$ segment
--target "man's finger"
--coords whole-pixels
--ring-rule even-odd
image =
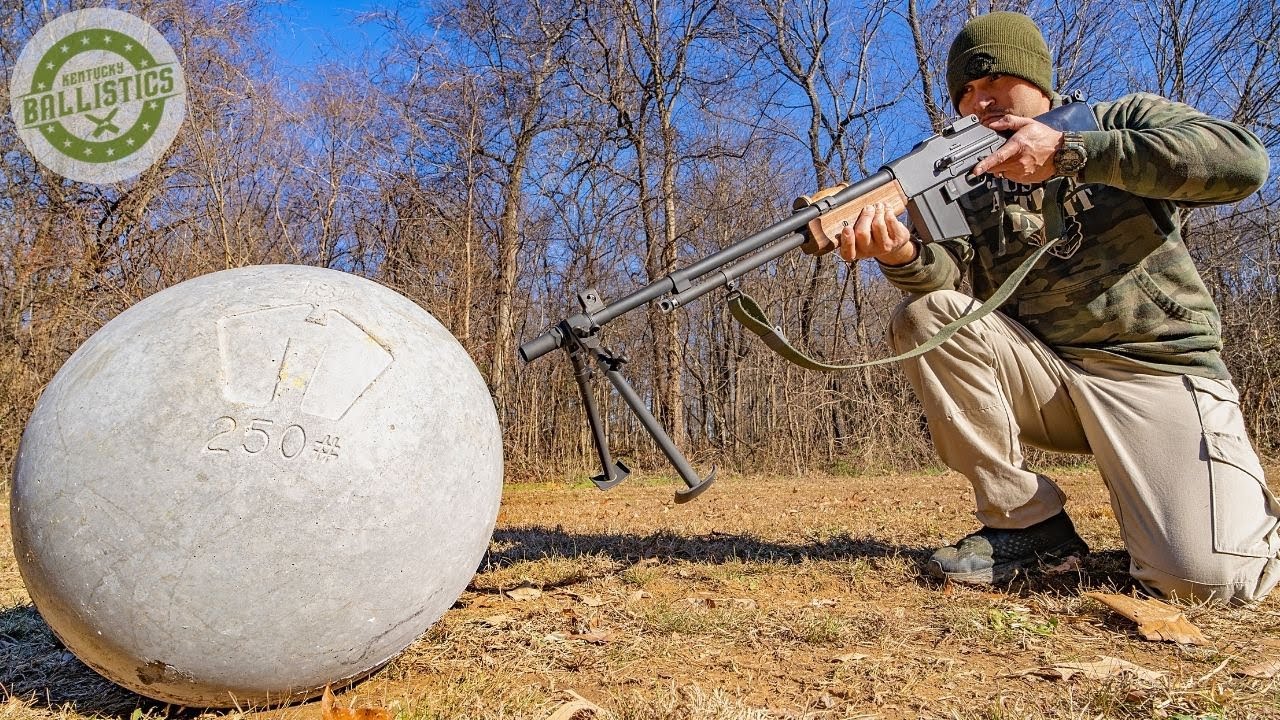
[[[890,228],[895,247],[900,246],[908,241],[910,237],[910,232],[906,226],[897,219],[896,215],[890,215]]]
[[[853,225],[854,244],[853,248],[854,252],[850,260],[863,257],[867,249],[867,245],[871,240],[871,226],[874,214],[872,206],[866,206],[860,212]]]
[[[1018,148],[1014,147],[1012,143],[1006,143],[974,167],[972,175],[976,177],[991,171],[994,168],[1017,156],[1018,152]]]
[[[871,225],[872,233],[872,238],[877,246],[883,246],[888,236],[888,232],[885,213],[885,207],[881,204],[877,203],[874,207],[874,212]]]
[[[855,240],[852,226],[846,224],[839,233],[837,239],[838,242],[837,249],[839,256],[846,261],[853,261],[855,250]]]
[[[1034,119],[1027,117],[1010,114],[1006,114],[991,123],[990,128],[996,130],[1012,130],[1016,131],[1035,121]]]

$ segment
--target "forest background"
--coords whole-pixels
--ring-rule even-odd
[[[137,178],[109,186],[72,183],[39,166],[21,143],[8,113],[0,119],[0,460],[7,469],[40,391],[70,354],[105,322],[153,292],[205,273],[253,264],[294,263],[334,268],[372,278],[410,297],[440,320],[470,352],[492,392],[504,430],[509,479],[586,473],[596,463],[569,366],[558,354],[525,366],[516,357],[517,345],[576,308],[575,293],[588,287],[612,300],[790,214],[791,199],[842,180],[866,176],[948,122],[943,69],[948,42],[966,18],[998,8],[1030,12],[1053,48],[1057,86],[1103,101],[1134,91],[1154,92],[1244,125],[1263,138],[1276,168],[1280,149],[1280,8],[1271,0],[1019,0],[449,0],[375,7],[352,20],[374,43],[337,38],[313,65],[282,73],[277,52],[291,6],[254,1],[146,0],[118,5],[159,28],[178,54],[188,82],[187,120],[167,156]],[[676,312],[638,311],[609,325],[606,342],[629,352],[627,374],[694,462],[767,472],[914,470],[936,463],[911,389],[895,366],[825,376],[791,367],[734,324],[716,294]],[[1183,233],[1222,311],[1226,353],[1255,443],[1265,456],[1280,455],[1280,187],[1275,171],[1263,190],[1239,204],[1188,212]],[[874,267],[795,253],[745,278],[746,287],[799,343],[830,359],[854,360],[888,354],[882,338],[887,315],[900,298]],[[0,91],[8,108],[8,77],[26,40],[43,24],[83,3],[0,1]],[[605,413],[616,452],[649,469],[666,470],[641,428],[615,399]]]

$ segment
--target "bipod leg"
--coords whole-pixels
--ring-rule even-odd
[[[569,354],[592,436],[603,471],[601,475],[592,478],[592,482],[601,490],[607,490],[617,485],[629,476],[630,470],[621,462],[612,459],[607,440],[592,389],[589,384],[592,370],[581,355],[590,351],[574,338],[567,349]]]
[[[637,416],[684,481],[687,487],[676,492],[675,502],[680,503],[687,502],[696,497],[709,487],[714,480],[717,471],[714,466],[706,479],[702,478],[692,468],[666,432],[618,369],[622,361],[601,356],[600,361],[605,370],[605,375]]]

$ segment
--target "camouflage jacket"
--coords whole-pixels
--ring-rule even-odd
[[[1063,207],[1062,238],[1001,309],[1069,360],[1101,355],[1122,356],[1154,370],[1226,379],[1230,376],[1221,358],[1220,315],[1180,236],[1180,207],[1238,201],[1256,191],[1268,176],[1268,155],[1259,140],[1247,130],[1151,94],[1136,94],[1093,106],[1100,130],[1084,133],[1088,162],[1078,183],[1066,183],[1059,199]],[[1043,186],[1025,186],[989,178],[987,187],[962,199],[973,234],[967,239],[924,245],[917,260],[901,267],[881,267],[891,284],[912,293],[958,288],[966,271],[976,298],[989,298],[1016,266],[1045,240],[1040,210],[1046,194]]]

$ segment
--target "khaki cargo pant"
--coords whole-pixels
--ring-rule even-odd
[[[1064,507],[1065,495],[1051,479],[1026,467],[1023,444],[1060,452],[1093,454],[1109,490],[1112,506],[1131,557],[1130,574],[1156,596],[1241,603],[1262,599],[1280,580],[1280,505],[1266,486],[1259,461],[1248,439],[1232,383],[1190,376],[1157,374],[1119,359],[1066,362],[1023,327],[997,312],[965,327],[942,346],[903,365],[924,407],[932,439],[944,463],[972,480],[980,522],[994,528],[1022,528],[1055,515]],[[910,350],[977,305],[971,297],[951,290],[909,297],[894,312],[888,337],[895,353]]]

